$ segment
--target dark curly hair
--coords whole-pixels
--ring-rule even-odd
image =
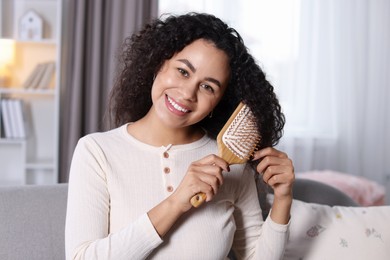
[[[224,95],[213,111],[213,118],[206,117],[197,124],[205,129],[211,138],[215,138],[240,101],[248,105],[256,117],[261,139],[258,148],[276,145],[281,137],[285,119],[272,85],[268,82],[264,73],[249,53],[239,33],[215,16],[202,13],[189,13],[181,16],[169,16],[165,19],[157,19],[148,24],[138,33],[126,39],[123,45],[120,71],[111,93],[109,112],[115,127],[131,121],[135,121],[146,115],[152,105],[151,90],[154,76],[158,73],[164,62],[193,42],[198,39],[203,39],[211,42],[219,49],[226,53],[230,61],[230,80]]]

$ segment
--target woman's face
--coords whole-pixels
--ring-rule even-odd
[[[226,89],[228,83],[230,70],[228,58],[224,52],[218,49],[210,42],[203,40],[196,40],[165,62],[156,77],[152,89],[152,99],[153,103],[152,112],[165,124],[174,128],[190,126],[200,121],[210,113],[221,99]]]

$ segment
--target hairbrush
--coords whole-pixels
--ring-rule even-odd
[[[258,129],[255,118],[249,107],[241,101],[222,129],[217,136],[218,155],[230,164],[241,164],[247,162],[256,150],[257,145],[260,141],[261,138]],[[190,201],[194,207],[198,207],[205,201],[206,197],[205,193],[200,192],[192,197]]]

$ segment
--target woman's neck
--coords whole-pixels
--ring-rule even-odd
[[[186,144],[194,142],[202,138],[205,134],[204,130],[199,127],[195,126],[191,126],[182,128],[171,128],[159,123],[155,120],[151,120],[146,115],[145,117],[127,126],[127,130],[129,134],[140,141],[148,144],[154,146],[166,146],[170,144],[175,145],[182,144]]]

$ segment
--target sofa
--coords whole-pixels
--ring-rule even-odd
[[[64,230],[66,210],[67,192],[67,184],[57,184],[53,185],[29,185],[13,187],[0,187],[0,259],[17,260],[46,260],[58,260],[65,259],[64,244]],[[344,194],[336,189],[321,183],[310,180],[301,180],[297,179],[293,190],[295,199],[305,205],[322,205],[327,204],[329,208],[338,205],[345,208],[351,206],[358,206],[354,201]],[[296,241],[292,241],[289,252],[290,256],[294,254],[291,250],[294,250]],[[297,239],[301,239],[299,234],[294,235]]]
[[[67,191],[67,184],[57,184],[55,185],[30,185],[10,187],[0,187],[0,259],[9,260],[50,260],[65,259],[64,242],[64,227],[66,211]]]

